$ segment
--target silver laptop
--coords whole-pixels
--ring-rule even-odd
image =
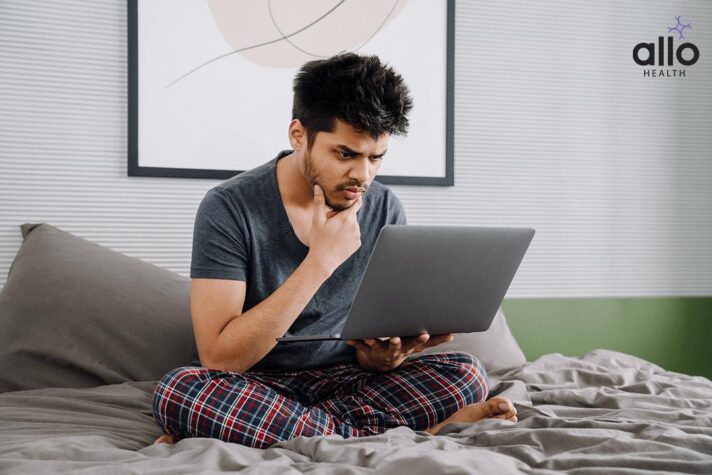
[[[533,228],[412,225],[385,225],[380,232],[364,273],[344,326],[339,333],[330,335],[288,336],[277,338],[278,342],[360,339],[396,336],[404,337],[415,336],[425,331],[432,335],[451,333],[481,332],[487,330],[500,306],[535,232]]]

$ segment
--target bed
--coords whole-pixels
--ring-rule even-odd
[[[465,344],[487,366],[491,394],[509,397],[517,406],[519,422],[490,419],[470,424],[447,424],[434,436],[402,426],[376,436],[344,439],[340,436],[298,437],[261,450],[207,438],[185,438],[173,445],[152,443],[161,433],[151,414],[152,389],[164,371],[189,362],[192,337],[189,315],[189,279],[88,241],[46,223],[22,225],[23,240],[0,296],[0,473],[202,473],[239,470],[248,473],[384,473],[388,474],[483,473],[712,473],[712,381],[667,370],[632,355],[601,349],[573,358],[552,352],[528,363],[517,353],[503,314],[487,335],[455,335],[460,347],[437,347],[437,351],[462,350]]]

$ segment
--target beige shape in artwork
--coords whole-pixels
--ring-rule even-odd
[[[207,0],[210,10],[218,28],[229,45],[245,59],[257,65],[278,68],[295,68],[307,61],[329,57],[342,51],[353,51],[363,46],[382,29],[395,19],[407,4],[409,0],[261,0]]]

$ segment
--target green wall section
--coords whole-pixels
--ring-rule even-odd
[[[512,331],[530,362],[544,354],[556,352],[569,356],[577,356],[593,349],[604,348],[619,351],[641,357],[668,370],[712,378],[712,297],[652,297],[648,298],[572,298],[550,299],[505,299],[502,307]]]

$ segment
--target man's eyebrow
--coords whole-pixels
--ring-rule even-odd
[[[345,152],[358,156],[364,155],[363,154],[352,149],[346,145],[342,144],[339,144],[335,146]],[[380,158],[382,157],[386,154],[387,150],[386,148],[381,154],[377,155],[372,155],[371,158]]]

